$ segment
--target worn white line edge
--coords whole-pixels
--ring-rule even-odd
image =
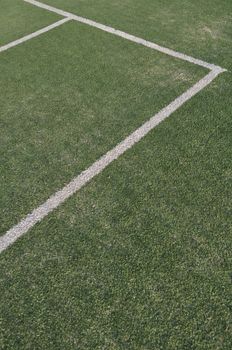
[[[71,18],[77,21],[99,29],[123,38],[141,45],[145,46],[163,53],[176,58],[198,65],[211,70],[222,68],[213,64],[208,63],[202,60],[194,58],[190,56],[184,54],[159,45],[154,43],[124,32],[116,29],[94,21],[83,17],[78,16],[69,12],[67,12],[49,5],[45,4],[35,0],[22,0],[36,6],[58,14],[62,16]]]
[[[5,45],[0,47],[0,53],[5,51],[9,49],[25,42],[40,35],[53,29],[71,20],[71,18],[64,18],[52,24],[41,29],[37,31],[27,35],[21,38],[11,42]]]
[[[31,228],[45,217],[79,190],[87,183],[106,168],[110,164],[139,141],[159,124],[167,118],[174,112],[213,81],[223,70],[219,68],[212,71],[181,95],[155,115],[127,137],[115,147],[109,151],[98,160],[94,162],[91,166],[76,177],[68,184],[60,190],[54,194],[46,201],[41,205],[35,209],[21,221],[0,238],[0,254],[23,235]]]

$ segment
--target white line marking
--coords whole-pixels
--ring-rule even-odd
[[[4,51],[33,38],[54,28],[72,19],[89,25],[121,37],[139,44],[143,45],[179,59],[193,63],[211,70],[207,75],[168,105],[131,134],[115,147],[100,158],[63,188],[54,194],[46,201],[41,205],[35,209],[16,225],[6,232],[0,239],[0,254],[23,235],[31,228],[74,194],[93,178],[104,170],[105,168],[139,141],[160,123],[167,118],[189,100],[212,82],[218,75],[226,70],[220,67],[169,49],[126,33],[82,17],[77,16],[68,12],[63,11],[34,0],[23,0],[29,3],[56,13],[65,17],[67,17],[53,24],[8,44],[4,46],[0,47],[0,52]]]
[[[5,45],[0,47],[0,53],[5,51],[9,49],[25,42],[40,35],[53,29],[71,20],[71,18],[64,18],[54,23],[39,30],[35,32],[25,36],[21,38],[11,42]]]
[[[47,216],[51,212],[79,190],[87,183],[97,175],[103,171],[106,167],[140,140],[159,124],[179,108],[213,81],[223,70],[219,68],[212,71],[206,75],[206,76],[164,108],[131,134],[115,147],[104,155],[98,160],[94,162],[91,166],[75,178],[61,190],[57,192],[41,205],[35,209],[20,222],[8,231],[4,236],[0,237],[0,253],[6,249],[37,223]]]
[[[211,64],[199,59],[197,59],[179,52],[175,51],[151,42],[145,40],[108,26],[99,23],[92,20],[81,17],[66,11],[61,10],[49,5],[40,2],[35,0],[23,0],[26,2],[36,6],[58,14],[62,16],[71,18],[77,21],[99,29],[104,31],[126,39],[130,41],[134,42],[158,51],[173,57],[198,65],[211,70],[221,68],[221,67]]]

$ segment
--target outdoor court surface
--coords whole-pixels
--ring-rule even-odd
[[[232,0],[51,0],[0,0],[0,349],[46,350],[55,349],[96,349],[177,350],[204,349],[223,350],[232,348],[232,227],[231,223],[232,173]]]

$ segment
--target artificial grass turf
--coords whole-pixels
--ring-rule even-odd
[[[1,176],[0,207],[2,219],[0,231],[2,235],[17,222],[91,164],[138,127],[206,74],[207,70],[173,58],[87,26],[73,22],[67,24],[0,55],[0,68],[2,76],[0,88],[1,118]]]
[[[0,256],[0,348],[9,349],[203,349],[231,349],[231,241],[231,169],[231,73],[227,72],[218,78],[208,87],[152,132],[142,141],[113,164],[71,199]],[[190,54],[199,50],[203,59],[214,54],[218,64],[231,68],[231,47],[228,40],[226,50],[221,46],[221,38],[214,40],[214,50],[206,46],[203,50],[200,38],[196,35],[179,42],[186,48],[182,51]],[[175,19],[182,18],[186,28],[191,16],[181,17],[181,12],[177,11]],[[228,15],[228,7],[224,6],[224,15],[218,10],[218,18]],[[199,11],[193,12],[197,26],[199,22]],[[178,33],[178,26],[173,29],[173,41]]]
[[[40,29],[62,18],[55,14],[50,12],[46,12],[43,10],[32,6],[25,2],[21,0],[0,0],[0,46],[1,46],[24,36]]]
[[[103,23],[162,45],[196,57],[212,63],[217,64],[225,68],[231,69],[231,60],[228,62],[227,58],[231,56],[232,36],[232,4],[231,0],[186,0],[182,1],[178,0],[116,0],[112,1],[104,0],[44,0],[44,2],[51,5]]]
[[[230,96],[229,89],[231,78],[225,75],[217,79],[214,83],[154,130],[142,141],[112,164],[99,176],[0,256],[1,284],[1,302],[0,306],[1,344],[4,349],[130,349],[231,349],[231,249],[232,235],[229,211],[229,185],[231,150],[231,119],[228,115]],[[217,103],[220,94],[221,104]]]

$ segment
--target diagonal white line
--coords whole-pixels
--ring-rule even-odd
[[[190,56],[184,54],[159,45],[149,41],[140,38],[135,36],[105,25],[83,17],[81,17],[71,13],[40,2],[35,0],[23,0],[26,2],[36,6],[58,14],[67,17],[71,17],[72,19],[107,32],[123,38],[141,45],[145,46],[163,53],[176,58],[198,65],[211,70],[221,68],[221,67],[211,64],[199,59],[194,58]]]
[[[61,190],[57,192],[41,205],[35,209],[14,227],[7,231],[5,235],[0,238],[0,254],[23,235],[37,223],[47,216],[51,212],[79,190],[87,183],[106,168],[110,164],[139,141],[159,124],[167,118],[174,112],[213,81],[222,71],[221,69],[215,69],[209,73],[202,79],[172,102],[131,134],[115,147],[109,151],[98,160],[94,162],[91,166],[75,178]]]
[[[9,230],[0,239],[0,253],[6,249],[23,235],[31,228],[84,186],[87,183],[106,168],[110,164],[129,149],[146,135],[159,124],[168,117],[190,99],[212,82],[218,75],[226,70],[220,67],[169,49],[156,44],[104,25],[82,17],[77,16],[68,12],[63,11],[34,0],[23,0],[29,3],[56,13],[65,17],[65,18],[53,24],[26,36],[20,39],[14,41],[4,46],[0,47],[0,52],[4,51],[33,38],[54,28],[72,19],[89,25],[121,37],[164,53],[171,56],[202,66],[211,70],[207,75],[193,86],[163,109],[131,134],[115,147],[104,155],[59,191],[54,194],[46,201],[41,205],[35,209],[16,225]]]
[[[9,49],[25,42],[40,35],[53,29],[71,20],[71,18],[64,18],[54,23],[39,30],[35,32],[25,36],[21,38],[11,42],[5,45],[0,47],[0,53],[5,51]]]

